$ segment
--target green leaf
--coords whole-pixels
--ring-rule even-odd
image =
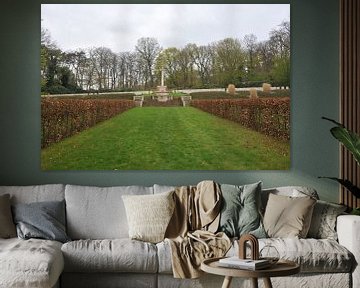
[[[330,118],[324,117],[321,118],[329,121],[341,127],[345,127],[345,126],[338,122]]]
[[[355,208],[349,213],[352,215],[359,215],[360,217],[360,208]]]
[[[360,188],[354,185],[351,181],[344,179],[342,179],[334,177],[317,177],[320,178],[324,178],[333,180],[338,182],[339,183],[351,192],[356,198],[360,198]]]
[[[360,164],[360,138],[357,134],[342,127],[334,127],[330,130],[332,134],[332,135],[342,143],[353,155],[356,161]]]
[[[337,126],[338,127],[334,127],[330,130],[333,136],[345,146],[353,155],[355,159],[358,163],[360,166],[360,136],[356,134],[356,133],[349,130],[343,125],[339,123],[334,120],[324,117],[321,117],[324,119],[332,122],[336,124]]]

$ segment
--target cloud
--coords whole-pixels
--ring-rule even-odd
[[[284,4],[41,4],[41,10],[42,26],[50,31],[52,37],[62,50],[74,50],[78,48],[98,47],[102,46],[110,48],[115,52],[132,51],[138,39],[142,37],[155,37],[162,47],[182,47],[189,43],[203,45],[229,37],[242,39],[244,35],[254,33],[260,41],[268,38],[269,32],[284,20],[290,20],[290,4]]]

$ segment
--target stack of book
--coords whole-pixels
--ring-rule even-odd
[[[219,260],[219,266],[231,268],[243,269],[250,270],[258,270],[267,268],[271,266],[271,262],[269,260],[265,259],[256,260],[246,259],[241,259],[237,256],[227,258],[223,258]]]

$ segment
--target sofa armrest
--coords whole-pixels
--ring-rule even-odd
[[[353,287],[360,287],[360,216],[352,215],[342,215],[337,217],[337,231],[339,244],[345,247],[354,255],[356,263],[355,263],[352,275]]]

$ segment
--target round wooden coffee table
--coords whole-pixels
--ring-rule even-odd
[[[201,265],[201,270],[211,274],[221,275],[225,277],[222,288],[229,288],[233,277],[252,278],[253,288],[258,288],[258,278],[263,278],[264,282],[266,288],[272,288],[270,277],[274,277],[287,276],[299,273],[300,271],[300,266],[294,262],[286,260],[280,260],[269,268],[258,270],[248,270],[232,268],[225,267],[219,266],[218,260],[222,258],[212,258],[203,261]]]

